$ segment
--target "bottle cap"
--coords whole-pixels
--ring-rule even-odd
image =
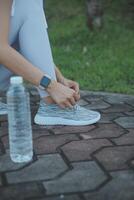
[[[13,84],[22,84],[23,82],[23,78],[20,76],[15,76],[10,78],[10,83]]]

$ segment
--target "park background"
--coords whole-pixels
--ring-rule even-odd
[[[134,4],[132,0],[102,0],[103,10],[104,10],[103,21],[103,28],[91,30],[87,27],[86,20],[86,0],[45,0],[44,5],[48,26],[48,31],[55,63],[61,70],[65,76],[73,80],[78,81],[82,90],[115,92],[130,94],[134,94],[134,22]]]

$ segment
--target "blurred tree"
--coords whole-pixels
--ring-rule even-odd
[[[102,4],[101,0],[86,0],[87,8],[87,24],[90,29],[93,30],[94,27],[101,28],[102,26],[102,21],[103,11]]]

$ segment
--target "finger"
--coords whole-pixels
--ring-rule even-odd
[[[63,103],[59,103],[60,108],[65,109],[66,107],[67,106]]]
[[[74,106],[76,103],[76,101],[74,97],[70,98],[69,100],[72,106]]]
[[[73,108],[73,105],[68,101],[67,101],[64,103],[66,107]]]
[[[79,94],[79,84],[75,82],[73,86],[73,87],[77,94],[78,92]]]
[[[75,92],[74,97],[75,101],[79,101],[80,99],[80,94],[76,94]]]

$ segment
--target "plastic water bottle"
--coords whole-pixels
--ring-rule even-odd
[[[7,92],[7,97],[8,117],[8,122],[9,136],[10,154],[11,160],[17,163],[28,162],[28,161],[32,160],[33,154],[32,130],[31,123],[31,116],[30,107],[29,94],[26,90],[23,84],[23,79],[24,78],[17,76],[10,78],[10,86]]]

